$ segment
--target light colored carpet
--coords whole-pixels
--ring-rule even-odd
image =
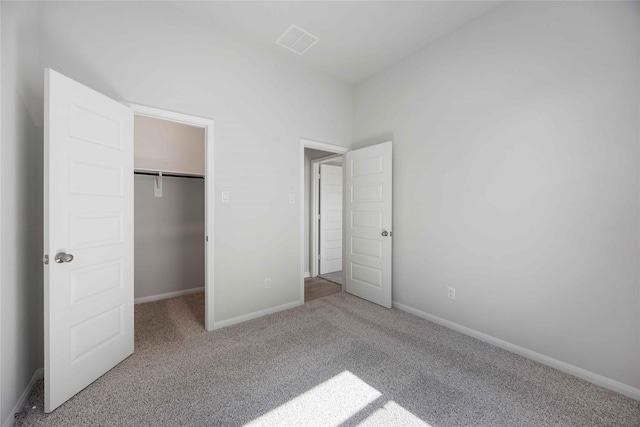
[[[336,271],[338,272],[333,272],[319,275],[317,276],[324,279],[340,285],[342,285],[342,271]]]
[[[43,413],[42,381],[30,397],[29,405],[37,407],[18,418],[18,426],[222,426],[257,425],[280,426],[364,425],[377,426],[636,426],[640,425],[640,402],[636,401],[395,309],[387,310],[343,292],[308,302],[303,306],[208,333],[202,330],[202,295],[136,306],[136,353],[49,415]]]

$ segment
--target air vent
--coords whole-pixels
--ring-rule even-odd
[[[276,43],[281,46],[294,52],[301,55],[314,45],[319,39],[315,36],[297,26],[292,24],[278,39]]]

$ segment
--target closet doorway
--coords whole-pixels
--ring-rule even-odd
[[[142,321],[170,321],[169,317],[188,311],[198,325],[210,330],[214,329],[213,320],[212,252],[213,205],[207,201],[213,199],[209,193],[213,191],[213,174],[212,149],[213,121],[143,106],[128,104],[134,112],[134,300],[136,304],[158,301],[182,296],[181,299],[168,301]],[[171,307],[177,304],[185,306],[172,311]]]
[[[152,108],[118,102],[51,69],[45,69],[44,94],[44,183],[43,208],[44,320],[44,340],[45,412],[49,413],[134,352],[134,140],[134,115],[165,120],[204,128],[204,237],[204,323],[207,330],[214,329],[213,296],[213,253],[209,242],[213,241],[213,200],[213,121]],[[158,338],[162,339],[165,331],[160,331]]]

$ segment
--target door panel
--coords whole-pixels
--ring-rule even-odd
[[[345,225],[345,267],[346,291],[360,297],[391,309],[392,299],[392,233],[392,142],[385,143],[352,151],[346,154],[344,167],[345,177],[345,217],[348,221]]]
[[[342,167],[332,165],[320,164],[320,274],[325,274],[342,270],[342,209],[343,191]]]
[[[45,360],[45,411],[50,412],[109,370],[133,352],[133,112],[128,108],[48,68],[45,72],[45,156],[44,191],[44,250],[50,259],[44,270]],[[68,253],[74,257],[65,259],[55,260],[57,253]]]

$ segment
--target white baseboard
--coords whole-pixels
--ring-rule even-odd
[[[312,276],[311,275],[310,272],[304,272],[303,276],[304,278],[308,278]]]
[[[204,292],[205,288],[203,287],[197,287],[199,288],[194,288],[178,291],[161,294],[146,297],[134,298],[134,304],[137,304],[162,300],[200,292]]]
[[[3,422],[2,427],[12,427],[15,422],[15,414],[22,411],[27,402],[27,400],[32,391],[34,386],[37,381],[43,378],[44,374],[44,369],[39,367],[34,373],[29,383],[23,392],[18,401],[14,407],[9,414],[7,419]]]
[[[304,301],[299,300],[293,302],[270,308],[243,315],[228,319],[216,322],[214,322],[214,330],[229,326],[250,320],[270,314],[296,307],[304,304]]]
[[[633,399],[640,400],[640,389],[624,384],[620,382],[586,370],[525,348],[461,325],[394,301],[393,307],[446,327],[485,342],[548,366],[595,384],[624,395]]]

